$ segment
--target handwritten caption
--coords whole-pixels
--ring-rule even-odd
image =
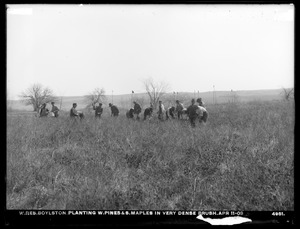
[[[138,215],[145,216],[196,216],[200,215],[207,216],[241,216],[243,215],[243,211],[153,211],[151,210],[147,211],[117,210],[113,211],[103,210],[82,211],[76,210],[63,210],[59,211],[55,210],[28,210],[24,211],[19,211],[19,215],[25,215],[23,216],[29,215],[33,216],[34,215],[38,216],[43,215],[58,215],[67,216],[65,215],[74,216],[89,215],[96,216],[94,215],[101,216],[113,216],[126,215],[131,216],[129,215],[140,216]]]

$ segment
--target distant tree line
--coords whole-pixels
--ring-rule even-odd
[[[19,95],[20,99],[25,105],[29,105],[33,106],[33,111],[38,112],[41,107],[43,103],[56,102],[60,101],[58,97],[54,95],[53,91],[49,88],[37,83],[31,86]],[[162,98],[169,88],[169,84],[162,81],[160,82],[155,82],[151,77],[144,80],[143,82],[146,92],[149,97],[151,103],[156,110],[159,100]],[[105,88],[96,88],[85,96],[84,95],[87,108],[93,107],[92,106],[97,103],[106,103],[107,99],[105,93]],[[143,98],[138,98],[135,100],[143,106],[145,102]]]

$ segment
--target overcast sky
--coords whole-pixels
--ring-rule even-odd
[[[36,82],[52,89],[57,95],[70,96],[87,94],[95,88],[104,88],[108,94],[128,94],[133,90],[137,92],[144,92],[143,79],[151,77],[156,81],[164,81],[170,84],[170,92],[174,91],[178,92],[211,91],[215,84],[215,90],[241,90],[274,89],[284,87],[292,87],[294,83],[294,5],[80,5],[48,5],[8,5],[7,16],[7,91],[8,99],[18,99],[17,95]]]

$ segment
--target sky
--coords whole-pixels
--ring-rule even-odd
[[[161,5],[100,5],[34,5],[8,4],[7,14],[7,99],[18,99],[18,95],[34,84],[38,83],[53,90],[57,96],[80,96],[88,94],[96,88],[104,88],[107,94],[129,94],[132,90],[138,93],[145,92],[143,81],[151,76],[155,82],[166,82],[169,86],[169,92],[203,92],[215,90],[250,90],[287,88],[294,86],[294,6],[290,4],[278,5]]]

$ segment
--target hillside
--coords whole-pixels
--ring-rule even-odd
[[[216,91],[216,99],[217,103],[226,103],[235,99],[240,102],[258,101],[264,101],[279,100],[282,98],[280,94],[282,90],[280,89],[273,89],[269,90],[258,90],[236,91],[232,92],[230,91]],[[107,107],[109,103],[113,101],[118,107],[128,109],[131,105],[131,100],[137,100],[145,109],[149,104],[149,96],[145,93],[136,93],[138,94],[113,95],[115,96],[108,95],[106,100],[103,107]],[[188,105],[193,97],[198,97],[198,93],[194,93],[186,92],[180,92],[177,94],[169,93],[165,94],[162,99],[165,105],[166,106],[170,106],[175,99],[179,99],[181,101],[186,105]],[[84,96],[63,96],[57,104],[61,109],[67,111],[72,107],[72,103],[76,102],[78,105],[78,109],[82,109],[85,108],[86,104]],[[14,110],[27,111],[32,111],[32,106],[26,106],[19,100],[7,100],[7,107],[8,111]],[[213,95],[212,91],[208,92],[203,92],[199,93],[199,98],[200,96],[207,105],[213,103]]]

